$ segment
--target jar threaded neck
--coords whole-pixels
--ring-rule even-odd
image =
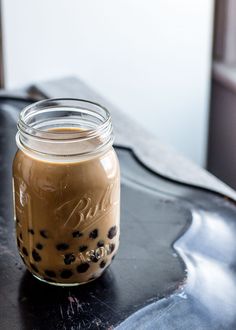
[[[18,123],[18,132],[16,138],[17,144],[19,148],[45,155],[66,157],[64,156],[76,156],[96,154],[103,151],[112,145],[113,141],[113,131],[110,113],[106,108],[96,103],[80,99],[48,99],[31,104],[22,110]]]

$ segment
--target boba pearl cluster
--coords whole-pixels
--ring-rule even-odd
[[[77,230],[71,233],[71,239],[73,243],[73,252],[69,242],[59,242],[54,245],[55,250],[60,252],[59,256],[60,256],[63,266],[58,270],[53,269],[53,267],[44,269],[41,265],[43,265],[43,251],[47,246],[48,242],[52,237],[50,232],[44,229],[40,229],[37,236],[34,229],[28,228],[28,235],[32,236],[34,244],[30,252],[24,245],[24,238],[19,226],[17,226],[17,244],[23,261],[32,271],[37,277],[49,282],[58,282],[70,279],[75,275],[89,273],[89,269],[93,263],[98,264],[100,269],[102,270],[109,265],[115,256],[116,250],[116,244],[118,232],[116,224],[107,231],[106,237],[100,237],[99,232],[99,228],[95,228],[88,232],[81,232]],[[96,278],[96,274],[87,279],[92,280]],[[19,219],[15,223],[20,224]],[[35,240],[36,236],[41,239]],[[78,246],[75,251],[74,246]],[[98,271],[98,276],[100,276]]]

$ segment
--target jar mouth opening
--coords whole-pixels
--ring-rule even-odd
[[[21,111],[17,125],[20,132],[38,139],[47,140],[68,141],[89,139],[100,135],[111,126],[111,116],[108,110],[103,106],[98,103],[83,99],[67,98],[52,98],[36,102],[26,107]],[[57,116],[57,119],[50,120],[50,116],[47,117],[49,113],[52,113],[54,117]],[[90,118],[90,120],[83,118],[85,115]],[[69,112],[70,117],[67,116]]]
[[[65,157],[74,156],[94,155],[108,149],[113,143],[114,138],[110,113],[106,108],[97,103],[86,100],[69,98],[55,98],[41,101],[31,104],[22,110],[18,123],[18,132],[16,137],[16,141],[19,148],[30,151],[45,156],[52,157],[61,156]]]

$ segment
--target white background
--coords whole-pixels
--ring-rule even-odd
[[[36,81],[71,75],[78,76],[88,83],[109,100],[132,116],[161,140],[173,146],[178,150],[201,165],[205,165],[206,153],[211,48],[212,30],[213,0],[83,0],[3,0],[6,79],[7,87],[14,88]]]

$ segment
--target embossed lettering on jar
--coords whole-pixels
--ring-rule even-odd
[[[13,164],[13,189],[17,244],[20,256],[31,273],[39,279],[55,285],[76,285],[86,283],[99,277],[110,264],[116,255],[119,243],[120,191],[120,176],[118,159],[112,146],[113,138],[111,119],[109,112],[102,106],[88,101],[71,99],[52,99],[35,103],[23,110],[20,115],[16,140],[18,148]]]

